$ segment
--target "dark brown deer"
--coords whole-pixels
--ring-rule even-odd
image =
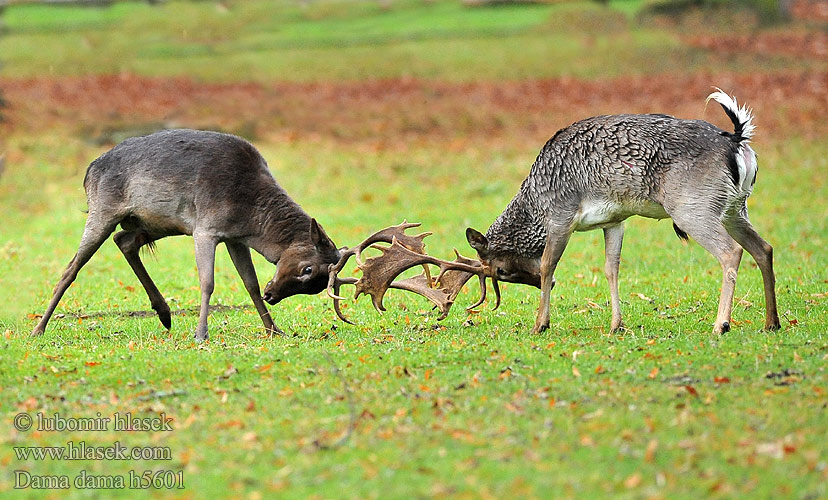
[[[328,267],[339,261],[339,251],[320,225],[296,204],[273,178],[264,159],[250,143],[238,137],[222,133],[190,130],[167,130],[143,137],[128,139],[93,161],[87,170],[84,182],[88,206],[88,216],[78,250],[55,288],[52,300],[31,335],[42,335],[61,297],[82,268],[120,223],[122,230],[115,235],[114,240],[143,286],[161,322],[168,330],[171,326],[170,309],[140,260],[139,249],[146,244],[150,249],[159,238],[184,234],[193,236],[201,293],[200,316],[194,339],[202,341],[208,338],[207,321],[210,297],[214,288],[214,265],[216,246],[223,241],[267,331],[279,333],[264,302],[272,304],[295,294],[315,294],[325,289],[328,281]],[[275,276],[266,286],[262,297],[250,252],[251,247],[278,268]]]
[[[702,120],[683,120],[664,115],[617,115],[588,118],[561,130],[545,144],[517,194],[484,235],[469,227],[467,239],[492,277],[503,281],[527,284],[542,288],[541,301],[534,328],[535,333],[548,328],[550,319],[550,294],[555,283],[554,272],[572,233],[602,228],[604,233],[606,255],[605,272],[610,288],[613,332],[623,327],[618,288],[618,273],[625,219],[633,215],[658,219],[671,218],[678,236],[686,240],[688,234],[720,261],[723,277],[714,333],[729,331],[737,272],[744,248],[753,256],[762,274],[765,298],[765,329],[774,330],[780,327],[776,302],[772,247],[757,234],[748,219],[746,201],[752,192],[758,168],[755,154],[749,144],[754,128],[751,112],[722,91],[716,91],[708,97],[721,105],[735,127],[734,132],[726,132]]]

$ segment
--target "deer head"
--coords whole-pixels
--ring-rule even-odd
[[[328,282],[328,267],[339,260],[340,255],[335,245],[315,219],[311,219],[309,231],[307,238],[297,238],[284,250],[279,259],[277,270],[272,280],[268,282],[264,289],[263,300],[273,305],[285,298],[298,294],[315,294],[325,290]]]
[[[466,233],[467,240],[472,248],[477,251],[480,261],[489,272],[493,281],[498,280],[513,283],[525,284],[541,288],[540,259],[526,257],[510,252],[496,252],[485,235],[472,228],[467,228]]]
[[[496,309],[500,302],[500,293],[496,278],[492,277],[484,264],[479,261],[463,257],[455,250],[456,257],[454,261],[441,260],[426,254],[423,240],[432,233],[424,233],[414,236],[405,234],[406,230],[421,224],[404,222],[376,232],[355,247],[340,249],[340,261],[330,266],[327,291],[334,302],[334,310],[341,320],[353,324],[341,312],[340,301],[345,299],[339,295],[342,284],[354,284],[356,299],[363,293],[371,296],[374,307],[380,311],[384,311],[383,298],[389,288],[406,290],[426,297],[440,309],[439,321],[446,317],[458,293],[472,276],[478,276],[481,289],[481,298],[466,310],[474,309],[484,302],[487,292],[485,278],[491,277],[496,296]],[[358,269],[363,272],[361,278],[339,278],[338,273],[342,271],[350,257],[355,257]],[[417,276],[400,281],[394,281],[397,276],[409,269],[421,265],[425,271]],[[375,248],[382,252],[380,256],[362,261],[362,252],[369,247]],[[436,277],[432,277],[429,265],[439,266],[439,272]],[[389,243],[391,246],[381,246],[377,243]]]

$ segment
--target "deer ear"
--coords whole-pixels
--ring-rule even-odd
[[[331,249],[336,249],[335,245],[331,239],[327,235],[323,229],[314,218],[311,218],[310,231],[311,240],[315,247],[320,250]]]
[[[489,243],[486,237],[482,233],[470,227],[466,231],[466,236],[467,240],[471,247],[477,251],[480,256],[483,256],[488,251],[488,247]]]

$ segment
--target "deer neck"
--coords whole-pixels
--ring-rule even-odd
[[[543,218],[538,216],[530,203],[519,193],[509,204],[491,226],[486,234],[491,250],[499,254],[513,254],[529,258],[538,258],[542,255],[546,240],[546,230],[542,222]]]
[[[270,262],[274,264],[278,262],[283,252],[289,247],[299,241],[307,241],[308,246],[312,244],[310,240],[310,216],[282,190],[278,190],[267,197],[257,212],[255,223],[257,227],[254,236],[248,239],[247,244],[263,256]]]

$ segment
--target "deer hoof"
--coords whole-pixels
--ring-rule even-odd
[[[617,323],[619,324],[615,324],[611,326],[611,333],[618,333],[622,332],[626,330],[626,326],[621,322]]]
[[[274,325],[270,326],[272,327],[266,328],[266,333],[270,336],[283,336],[284,332],[279,328]]]
[[[167,330],[171,330],[171,315],[170,311],[168,307],[165,307],[156,309],[159,319],[162,324]]]
[[[718,324],[714,325],[713,329],[713,333],[716,334],[722,334],[727,333],[730,329],[730,324],[727,320],[720,325]]]
[[[764,329],[767,331],[776,331],[780,330],[781,326],[778,318],[776,318],[775,321],[766,322]]]
[[[208,333],[207,328],[202,329],[197,329],[194,336],[194,339],[197,344],[199,344],[207,340],[209,337]]]
[[[30,335],[30,337],[38,337],[43,335],[45,330],[45,328],[44,328],[39,325],[38,324],[33,330]]]

